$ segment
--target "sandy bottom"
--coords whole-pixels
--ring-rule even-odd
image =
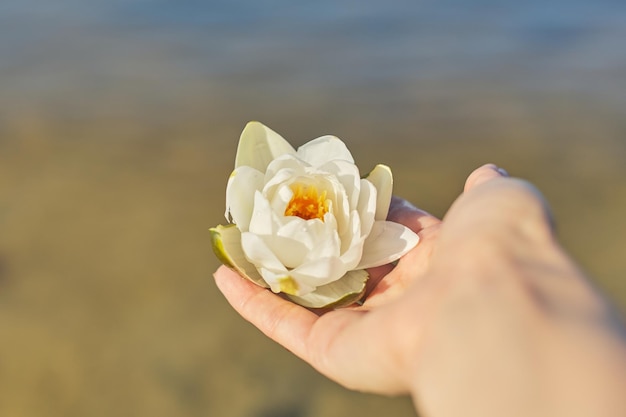
[[[626,306],[626,221],[626,127],[611,108],[603,109],[582,99],[522,100],[494,94],[481,101],[439,97],[410,115],[394,108],[383,114],[351,112],[316,101],[280,108],[240,109],[235,100],[220,110],[216,105],[191,112],[169,115],[108,112],[75,120],[58,113],[15,113],[0,134],[0,416],[152,416],[278,417],[415,415],[408,397],[392,399],[350,392],[325,379],[239,318],[215,289],[211,274],[218,265],[210,249],[208,228],[223,221],[224,188],[233,163],[239,133],[248,119],[260,119],[297,144],[324,133],[335,133],[349,144],[362,171],[381,161],[394,169],[397,193],[440,216],[459,193],[467,173],[484,162],[496,162],[514,175],[530,179],[544,192],[555,213],[560,239],[602,288],[622,307]]]

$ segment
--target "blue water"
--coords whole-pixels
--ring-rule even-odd
[[[4,95],[0,102],[34,104],[44,101],[59,101],[72,95],[91,95],[119,89],[149,96],[160,92],[167,95],[228,94],[250,100],[253,94],[300,89],[331,92],[335,89],[391,89],[396,94],[415,95],[427,87],[461,80],[476,84],[510,86],[526,91],[578,91],[626,104],[626,3],[622,0],[539,0],[517,1],[475,0],[377,1],[371,0],[299,2],[284,0],[173,1],[161,0],[4,0],[0,5],[0,85]]]

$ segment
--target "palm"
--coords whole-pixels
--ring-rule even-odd
[[[420,243],[400,260],[397,266],[387,265],[371,269],[364,305],[329,311],[312,311],[292,303],[266,290],[238,277],[236,273],[224,267],[220,268],[215,275],[217,285],[234,308],[244,317],[268,336],[288,349],[324,374],[349,388],[390,394],[407,392],[409,382],[405,380],[407,359],[402,355],[418,350],[429,312],[437,298],[428,284],[431,280],[421,280],[428,274],[432,254],[437,242],[442,221],[412,206],[402,199],[394,198],[388,218],[409,227],[420,235]],[[470,176],[466,184],[466,189],[479,181],[472,178],[486,179],[500,175],[492,168],[483,167]],[[408,335],[406,329],[413,329]]]
[[[384,331],[390,310],[378,308],[384,305],[393,305],[393,300],[397,298],[419,277],[425,273],[440,222],[434,217],[409,205],[403,200],[394,198],[388,219],[405,224],[421,235],[420,243],[399,262],[397,266],[387,265],[370,269],[370,279],[367,290],[367,297],[363,305],[332,311],[311,311],[285,300],[266,290],[238,277],[235,273],[224,267],[220,268],[215,276],[218,285],[229,301],[238,312],[267,335],[309,363],[321,372],[347,386],[359,389],[371,390],[366,381],[374,381],[386,378],[376,370],[376,360],[361,348],[378,339],[371,337]],[[392,393],[403,391],[398,381],[390,381],[385,392]],[[356,366],[356,373],[342,365]],[[369,364],[377,375],[370,375]]]

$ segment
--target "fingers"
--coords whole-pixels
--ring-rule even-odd
[[[217,286],[232,306],[239,314],[269,337],[329,377],[346,386],[360,387],[361,378],[353,377],[355,356],[367,354],[363,350],[363,336],[369,333],[369,328],[358,325],[365,312],[347,309],[332,311],[320,317],[314,313],[244,279],[228,268],[221,266],[214,275]],[[369,356],[362,364],[372,362]]]
[[[393,196],[387,219],[404,225],[410,228],[417,233],[427,227],[440,223],[439,219],[422,210],[417,208],[407,201],[399,197]],[[494,164],[489,163],[482,166],[473,171],[468,177],[465,184],[464,190],[467,191],[494,178],[508,177],[509,175],[506,170],[498,167]]]
[[[235,272],[222,265],[214,274],[217,286],[234,309],[245,319],[251,323],[265,334],[304,360],[308,360],[307,353],[306,341],[313,325],[318,318],[316,314],[304,308],[289,301],[285,300],[268,290],[258,286],[251,282],[241,277]]]
[[[428,213],[415,207],[408,201],[394,195],[392,198],[387,220],[402,224],[418,234],[424,229],[433,225],[440,223],[440,220]]]
[[[528,232],[535,237],[552,237],[553,225],[550,211],[541,194],[536,188],[526,181],[509,178],[507,172],[493,164],[486,164],[473,171],[467,178],[463,194],[453,205],[445,218],[444,223],[460,221],[465,229],[471,227],[483,230],[489,227],[495,230],[509,233],[513,229]],[[466,236],[472,235],[466,231]]]

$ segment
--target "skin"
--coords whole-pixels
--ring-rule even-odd
[[[215,274],[216,284],[236,311],[270,337],[328,377],[351,389],[388,395],[410,394],[420,415],[438,417],[501,416],[626,416],[626,336],[617,315],[555,240],[550,214],[540,194],[529,183],[513,178],[491,163],[475,170],[466,180],[465,189],[441,221],[403,200],[394,197],[388,219],[405,225],[420,234],[420,243],[397,263],[372,269],[365,304],[332,311],[310,311],[246,281],[223,266]]]

